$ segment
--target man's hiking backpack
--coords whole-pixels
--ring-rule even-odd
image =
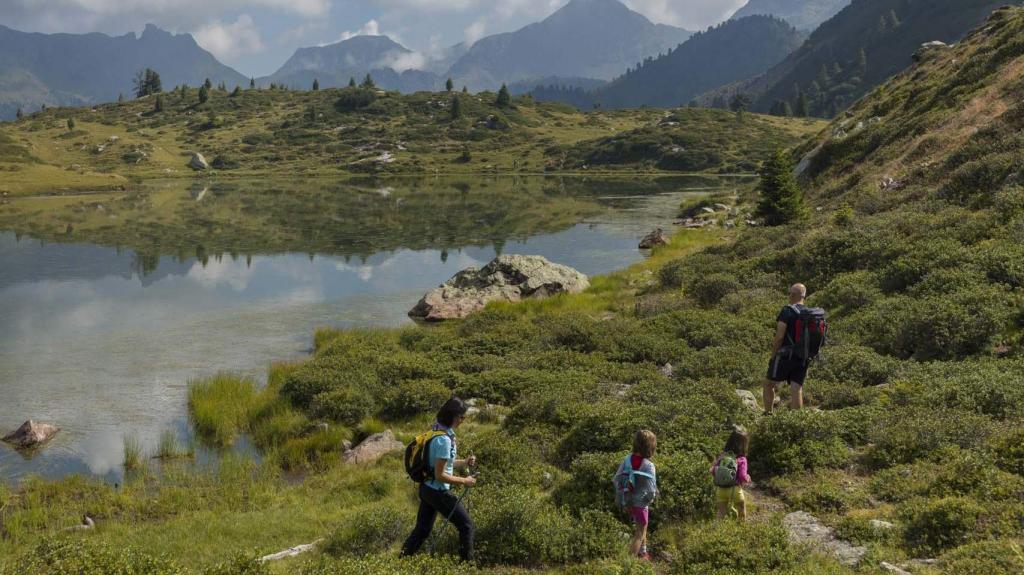
[[[429,463],[429,452],[431,442],[438,437],[445,436],[447,432],[438,430],[432,430],[417,436],[407,445],[404,460],[406,472],[411,480],[417,483],[422,483],[433,478],[434,472]]]
[[[791,305],[790,307],[797,315],[792,335],[787,332],[787,337],[790,341],[788,346],[790,359],[795,358],[808,362],[817,358],[826,342],[828,329],[827,314],[825,310],[820,308],[813,308]]]
[[[631,455],[626,458],[613,478],[613,482],[616,492],[616,502],[621,507],[626,507],[632,505],[632,494],[636,491],[637,483],[637,477],[645,477],[652,481],[654,480],[654,476],[649,473],[638,471],[632,468]]]
[[[738,465],[735,455],[729,452],[725,452],[720,456],[715,465],[713,471],[713,481],[715,486],[723,488],[735,487],[737,485]]]

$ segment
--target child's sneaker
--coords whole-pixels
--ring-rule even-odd
[[[650,562],[651,561],[651,557],[649,553],[645,551],[642,551],[637,557],[641,560]]]

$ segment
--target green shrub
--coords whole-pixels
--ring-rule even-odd
[[[908,545],[914,549],[927,552],[935,552],[961,545],[967,542],[976,529],[983,510],[980,505],[969,499],[962,497],[949,497],[930,501],[914,500],[908,503],[902,511],[906,524],[905,537]]]
[[[740,523],[728,521],[699,524],[688,530],[674,551],[676,558],[669,571],[674,575],[765,575],[784,571],[795,564],[796,555],[790,547],[785,530],[777,524],[765,523]]]
[[[80,540],[56,538],[43,540],[31,551],[14,562],[9,573],[13,575],[17,574],[48,575],[184,575],[185,571],[166,557],[148,555],[130,547],[119,545],[98,544]]]
[[[271,575],[268,565],[255,556],[244,554],[239,554],[226,561],[217,564],[212,567],[203,570],[202,575]]]
[[[943,554],[940,559],[944,575],[971,575],[1004,573],[1008,574],[1024,572],[1024,543],[1020,540],[1001,540],[999,541],[984,541],[968,544]]]
[[[458,562],[456,558],[432,556],[424,553],[412,557],[402,558],[389,553],[363,557],[343,557],[333,558],[326,556],[303,564],[297,571],[298,575],[449,575],[457,573],[461,575],[478,575],[482,572],[474,566]]]
[[[408,380],[391,389],[385,396],[383,408],[380,413],[384,416],[395,419],[413,417],[426,413],[435,413],[452,395],[452,391],[439,380]]]
[[[899,532],[897,528],[881,528],[872,524],[870,519],[865,517],[848,515],[840,518],[835,527],[835,536],[840,539],[851,542],[857,545],[868,545],[876,543],[885,544],[892,544]]]
[[[887,466],[910,462],[926,457],[946,447],[957,446],[967,449],[983,446],[994,429],[992,421],[987,417],[963,411],[919,408],[889,409],[876,419],[869,435],[873,446],[869,454],[869,460],[877,466]]]
[[[504,430],[486,432],[469,438],[460,445],[460,456],[465,457],[473,453],[478,459],[478,471],[489,486],[519,485],[536,486],[541,483],[542,467],[541,454],[537,444],[524,435],[514,435]]]
[[[833,513],[842,514],[853,508],[863,507],[869,504],[867,495],[863,489],[852,481],[843,471],[819,469],[815,471],[794,474],[773,478],[769,484],[772,491],[780,492],[783,500],[790,508],[816,513]]]
[[[987,453],[950,447],[935,453],[931,460],[902,465],[878,472],[872,477],[872,491],[883,501],[901,502],[920,497],[934,498],[957,495],[968,495],[991,500],[1008,500],[1016,497],[1015,493],[1024,492],[1024,478],[1000,470],[996,465],[997,459]]]
[[[326,419],[350,426],[354,426],[375,411],[375,402],[373,397],[367,392],[349,387],[343,387],[321,393],[314,397],[310,406],[310,410],[314,417]]]
[[[340,95],[335,103],[335,107],[338,112],[344,113],[357,111],[368,107],[377,100],[377,96],[374,90],[361,88],[347,88],[342,90]]]
[[[991,442],[991,449],[995,455],[995,459],[1000,468],[1024,477],[1024,426],[1017,425],[1013,428],[993,438]]]
[[[569,468],[570,478],[556,489],[553,495],[557,503],[577,512],[588,509],[616,513],[620,512],[615,500],[615,493],[610,479],[626,456],[622,453],[585,453],[574,459]]]
[[[848,382],[862,387],[882,385],[888,382],[897,371],[900,365],[898,360],[882,355],[867,347],[848,344],[837,344],[824,347],[820,360],[813,366],[813,375],[815,380],[825,380],[839,382]]]
[[[377,507],[367,513],[351,518],[342,526],[334,531],[323,545],[324,552],[336,557],[346,555],[362,557],[388,551],[407,536],[411,528],[409,512],[388,506]]]
[[[849,460],[848,450],[840,437],[841,430],[834,415],[806,410],[781,412],[763,419],[752,430],[750,444],[750,467],[757,476],[779,475],[802,470],[811,470],[823,467],[839,467]]]
[[[459,378],[455,388],[456,394],[462,397],[483,399],[491,403],[506,405],[513,405],[524,391],[554,387],[570,386],[575,383],[571,380],[587,377],[581,373],[574,371],[553,372],[540,369],[514,369],[500,368],[467,375]]]
[[[687,287],[687,293],[693,297],[703,306],[708,306],[716,304],[724,297],[739,290],[743,286],[736,276],[728,273],[715,273],[706,275],[700,274],[693,277]]]

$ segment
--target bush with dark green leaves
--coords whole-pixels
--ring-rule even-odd
[[[313,399],[310,406],[310,410],[314,417],[330,420],[350,426],[354,426],[366,417],[374,413],[376,404],[375,400],[368,392],[351,387],[342,387],[318,394]]]
[[[389,506],[379,506],[370,511],[351,518],[329,536],[323,546],[325,552],[335,557],[350,556],[362,557],[388,551],[407,536],[412,527],[409,512]]]
[[[435,413],[452,396],[452,392],[442,381],[430,379],[422,380],[407,380],[388,390],[384,398],[381,414],[386,417],[394,419],[413,417],[426,413]]]
[[[902,502],[921,497],[934,498],[958,495],[970,496],[987,500],[1011,500],[1024,491],[1024,478],[997,468],[998,456],[986,451],[965,450],[954,447],[950,447],[934,454],[932,458],[880,471],[871,478],[872,491],[883,501]]]
[[[930,456],[947,447],[955,446],[967,449],[983,447],[997,427],[989,417],[968,412],[942,409],[914,408],[907,407],[887,410],[876,418],[870,432],[872,447],[867,459],[876,466],[881,467],[910,462]]]
[[[676,558],[670,568],[672,575],[766,575],[785,571],[796,563],[796,552],[790,547],[786,531],[780,525],[773,523],[742,523],[725,521],[699,524],[685,532],[682,539],[673,551]]]
[[[409,557],[399,557],[392,552],[362,557],[345,556],[337,557],[324,556],[301,565],[296,570],[298,575],[449,575],[456,573],[463,575],[479,575],[481,570],[470,564],[460,563],[457,559],[450,556],[436,556],[424,553]]]
[[[943,554],[940,558],[944,575],[969,575],[1007,573],[1024,573],[1024,540],[981,541],[968,544]]]
[[[936,500],[913,500],[905,505],[902,511],[903,518],[906,524],[905,534],[906,542],[912,549],[932,553],[959,546],[967,542],[975,532],[984,509],[977,502],[964,497],[948,497]]]
[[[756,478],[827,467],[840,467],[849,460],[849,450],[840,437],[841,429],[835,416],[827,413],[803,410],[782,412],[762,419],[751,431],[749,455],[750,467]]]
[[[343,113],[357,111],[367,108],[377,100],[377,95],[373,89],[365,88],[348,88],[342,90],[334,105],[337,111]]]
[[[168,558],[147,554],[131,547],[92,543],[83,540],[54,538],[41,540],[33,549],[14,561],[6,571],[0,571],[5,575],[21,575],[25,574],[40,575],[184,575],[185,571]]]

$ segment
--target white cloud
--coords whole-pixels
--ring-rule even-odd
[[[722,21],[727,18],[738,9],[746,4],[748,0],[623,0],[625,4],[634,10],[643,14],[654,22],[678,26],[693,30],[699,30]]]
[[[472,45],[485,36],[486,30],[486,20],[482,19],[478,19],[468,27],[465,29],[465,40],[468,45]]]
[[[258,53],[264,50],[264,45],[259,32],[252,18],[248,14],[243,14],[233,23],[227,24],[217,21],[205,25],[194,32],[194,36],[197,42],[220,59],[229,61],[239,56]]]
[[[357,36],[376,36],[381,35],[379,21],[372,19],[367,22],[359,29],[355,31],[345,31],[341,34],[340,39],[342,41],[350,39]]]

